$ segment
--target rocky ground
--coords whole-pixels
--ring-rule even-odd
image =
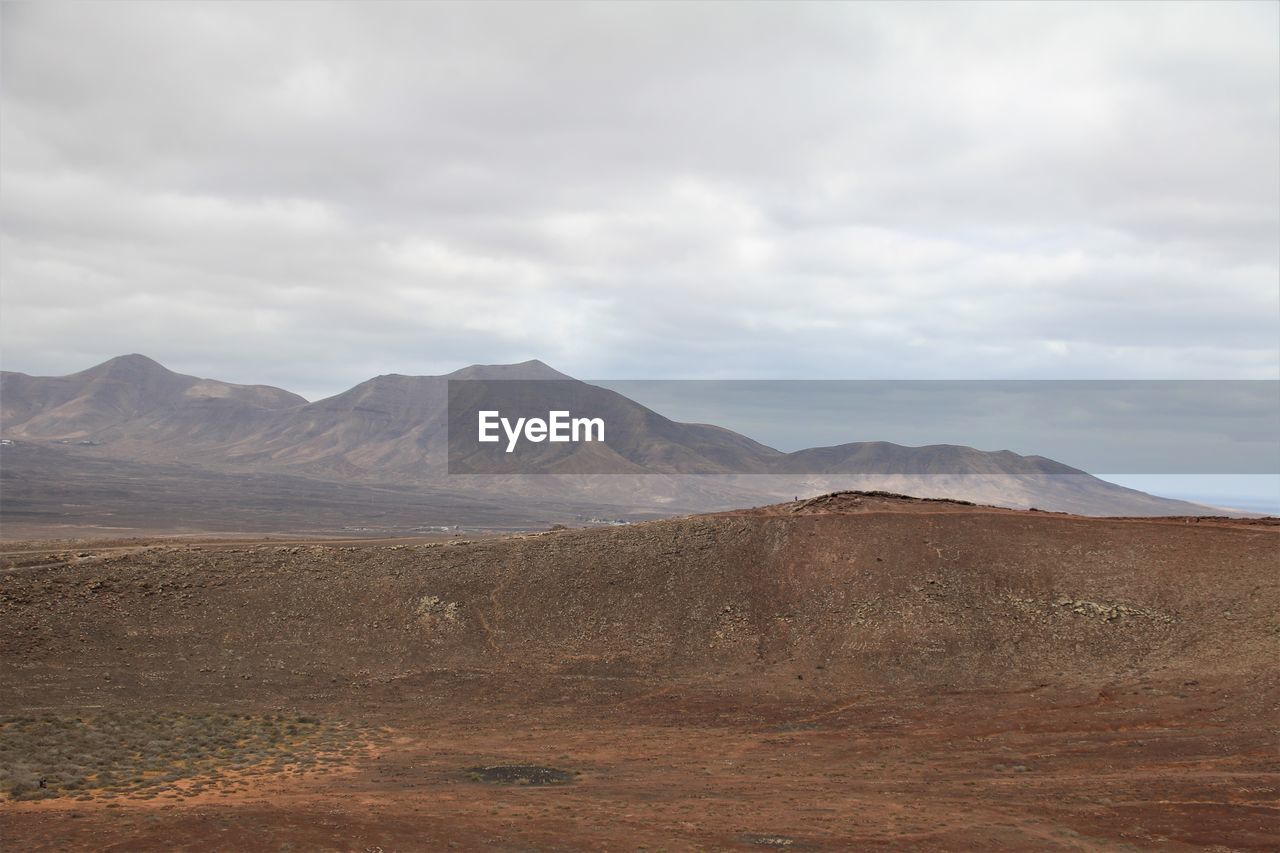
[[[0,833],[14,849],[378,850],[479,849],[1274,849],[1280,845],[1277,747],[1280,578],[1275,524],[1230,521],[1091,519],[871,495],[846,495],[755,510],[608,528],[471,540],[341,543],[184,541],[27,544],[0,555],[0,778]]]

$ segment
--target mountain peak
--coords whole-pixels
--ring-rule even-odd
[[[177,375],[157,361],[145,355],[137,353],[130,353],[112,358],[84,371],[81,375],[123,374],[134,375],[158,374]]]
[[[446,379],[487,380],[570,380],[574,378],[557,370],[537,359],[531,359],[523,362],[507,364],[472,365],[445,375]]]

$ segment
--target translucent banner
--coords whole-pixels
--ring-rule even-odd
[[[448,470],[452,474],[958,474],[963,473],[1280,474],[1280,382],[1269,380],[838,381],[814,380],[610,380],[587,382],[567,380],[450,380]]]

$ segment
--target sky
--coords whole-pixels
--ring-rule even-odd
[[[0,206],[0,361],[7,370],[63,375],[127,352],[142,352],[183,373],[286,387],[315,400],[380,373],[441,373],[468,364],[540,359],[574,376],[626,378],[1277,379],[1280,363],[1280,3],[1085,4],[660,4],[6,3],[0,6]]]

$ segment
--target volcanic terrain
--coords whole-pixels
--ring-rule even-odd
[[[1280,845],[1276,735],[1280,625],[1279,529],[1272,520],[1092,518],[864,493],[842,493],[782,505],[612,527],[475,539],[315,542],[185,540],[9,543],[0,580],[0,771],[5,785],[0,827],[5,849],[212,850],[939,849],[1274,849]]]

